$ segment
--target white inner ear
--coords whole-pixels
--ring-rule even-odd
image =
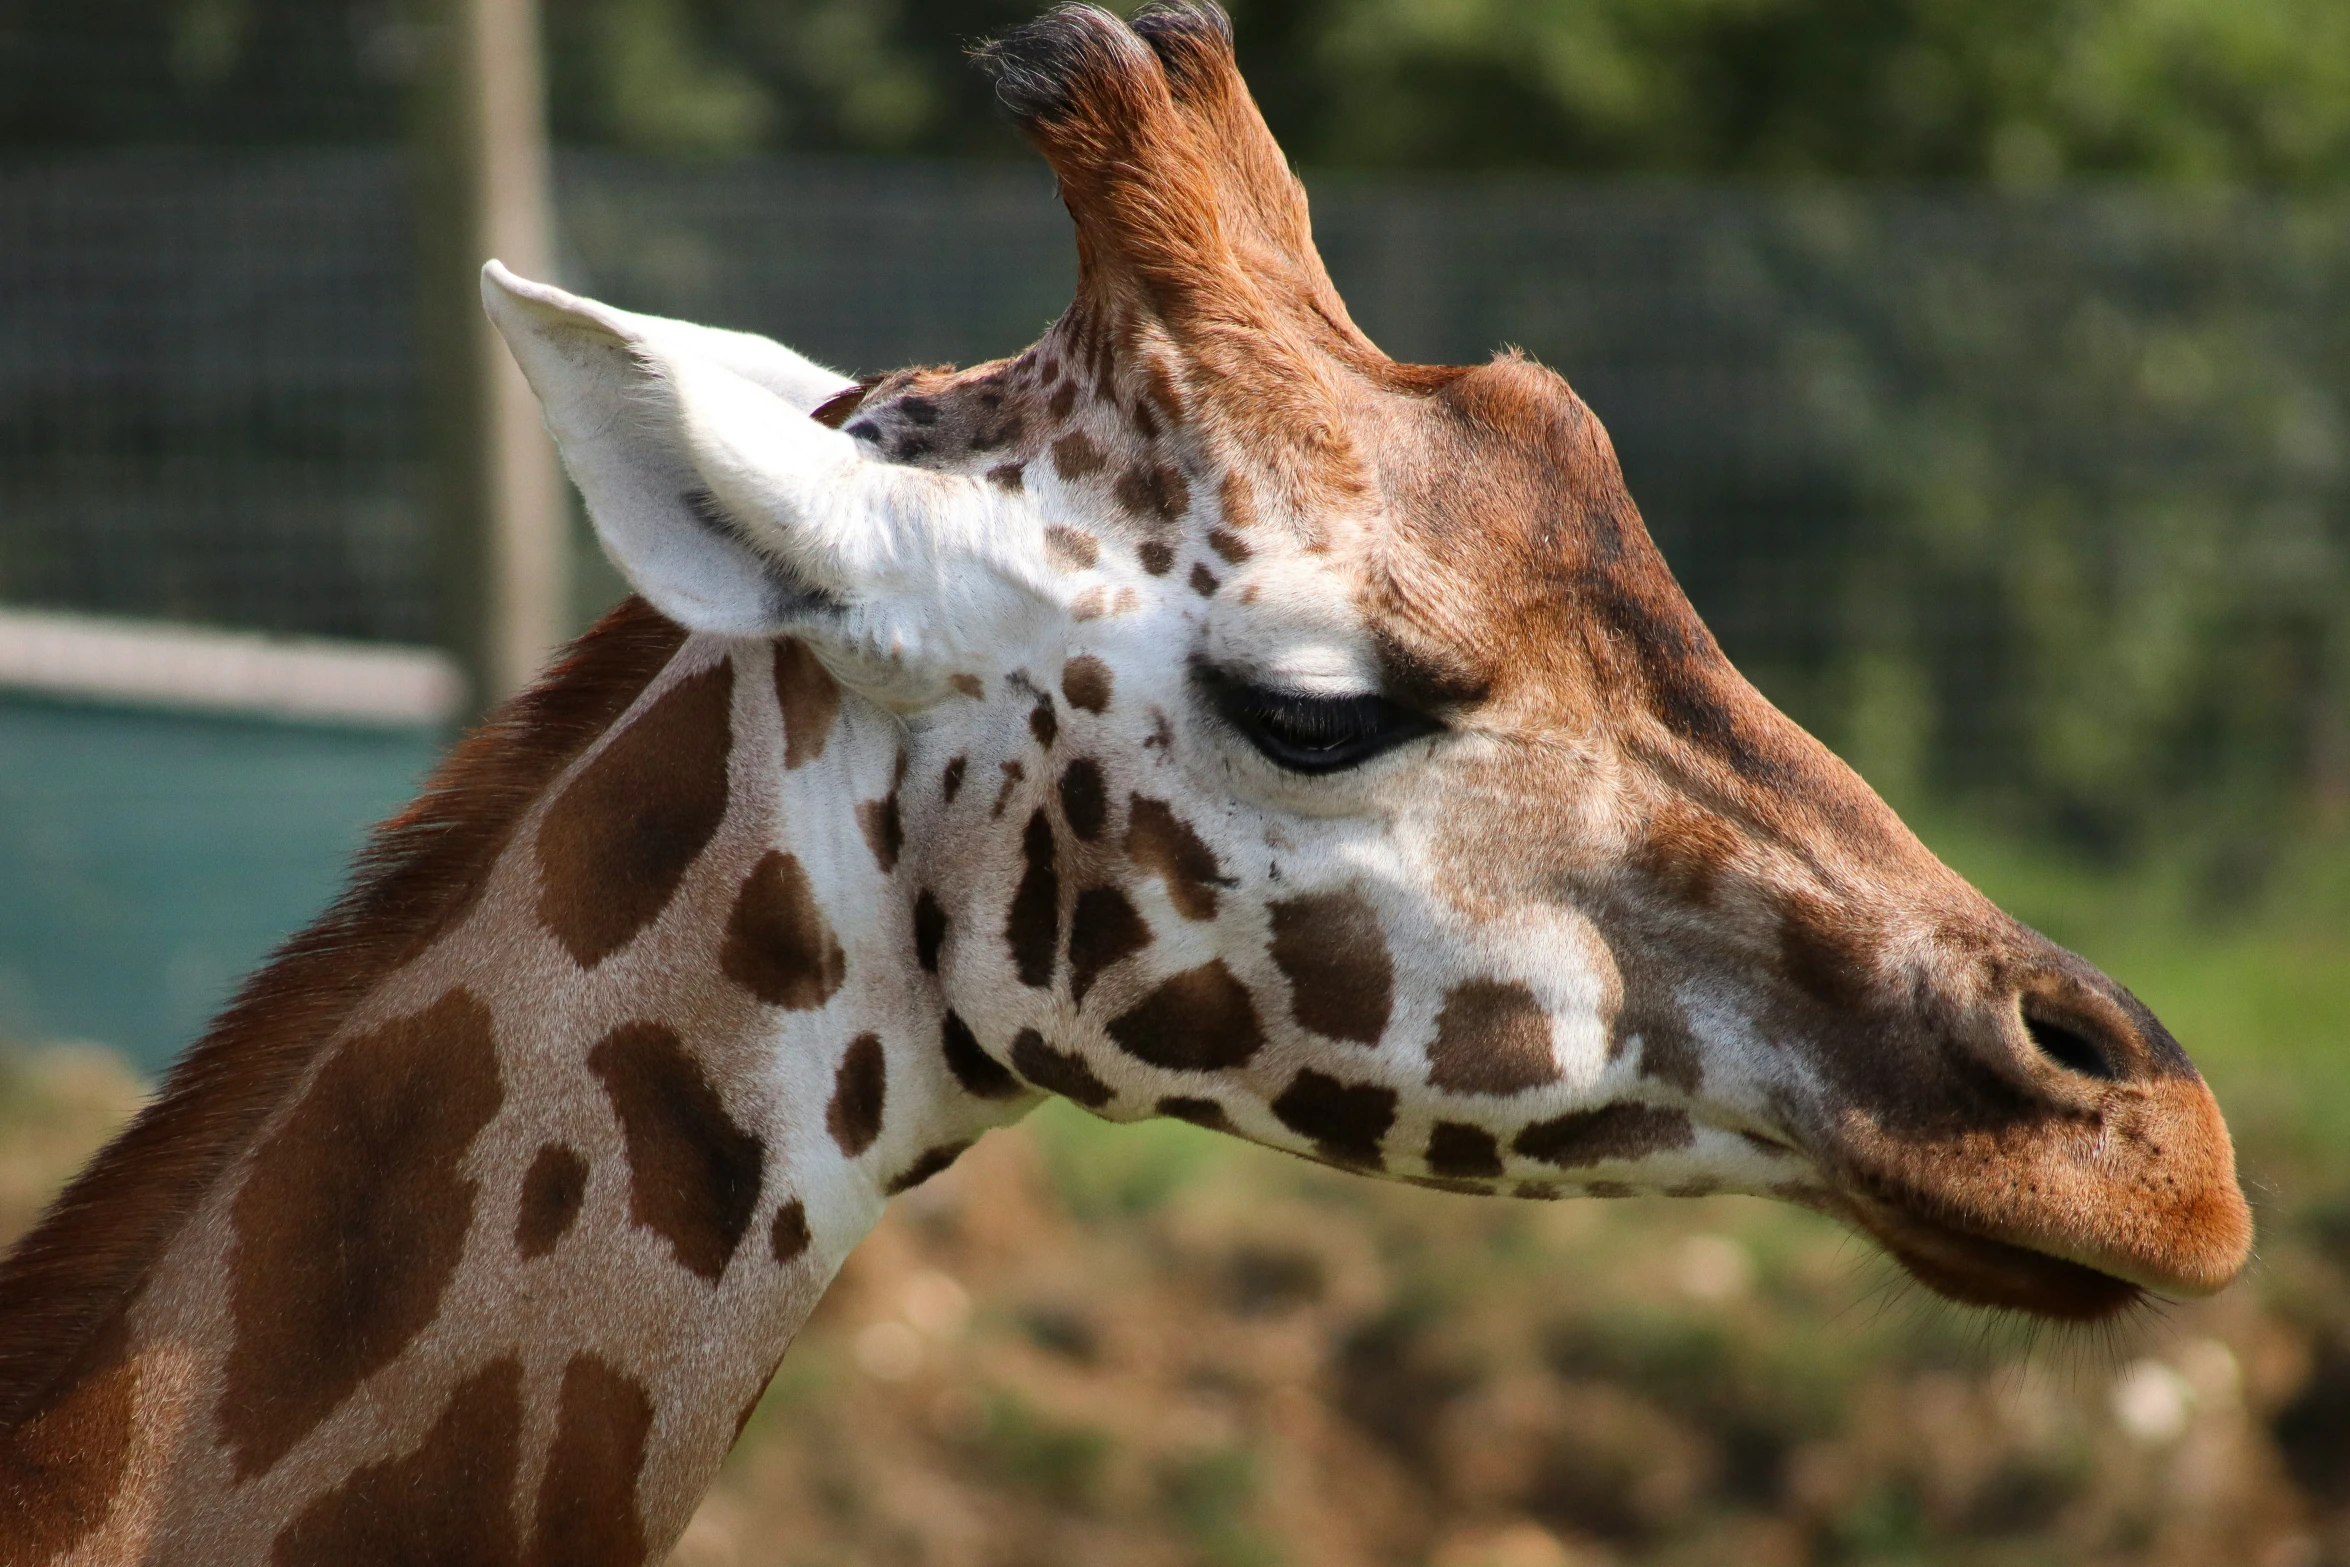
[[[916,703],[955,661],[1029,631],[1055,601],[1033,504],[974,477],[874,462],[849,437],[813,421],[804,409],[850,384],[761,339],[640,317],[518,278],[493,261],[483,272],[484,304],[540,398],[545,417],[610,556],[647,600],[689,629],[750,638],[789,632],[817,639],[838,666],[863,666],[874,689],[886,685]]]
[[[693,360],[691,349],[667,354],[637,330],[642,319],[517,277],[493,261],[483,274],[484,303],[539,397],[546,422],[585,501],[601,542],[624,576],[657,608],[690,629],[742,636],[774,635],[807,600],[801,584],[727,528],[707,498],[712,492],[684,428],[684,412],[670,367]],[[715,364],[703,364],[697,376],[765,404],[774,422],[813,425],[779,394]],[[667,335],[682,345],[687,335],[673,330]]]
[[[808,359],[785,346],[760,335],[610,309],[610,314],[634,327],[639,339],[664,357],[693,358],[717,366],[769,392],[802,414],[811,413],[835,396],[857,384],[853,380]]]

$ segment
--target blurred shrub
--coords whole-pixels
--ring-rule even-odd
[[[2170,180],[2326,183],[2350,169],[2350,12],[2333,0],[1972,0],[1233,0],[1244,68],[1293,156],[1332,168],[1527,167],[1704,174],[1930,176],[2034,184],[2074,173],[2124,173]],[[1043,0],[545,0],[554,122],[566,139],[642,151],[717,154],[795,149],[1004,155],[1014,148],[964,50],[1044,9]],[[396,121],[396,87],[417,56],[402,8],[387,0],[0,0],[0,145],[164,139],[341,140],[387,134]]]

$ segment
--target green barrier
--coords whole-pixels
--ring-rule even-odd
[[[158,1072],[197,1036],[247,972],[332,900],[368,827],[410,798],[442,747],[436,731],[346,728],[126,710],[11,697],[0,699],[0,1037],[23,1041],[92,1040],[120,1050],[145,1072]]]

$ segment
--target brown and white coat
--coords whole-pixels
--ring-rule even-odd
[[[1497,1195],[1764,1192],[1840,1215],[1953,1298],[2080,1320],[2227,1282],[2250,1243],[2224,1125],[2186,1057],[2126,990],[1995,910],[1925,850],[1863,783],[1731,670],[1648,541],[1598,422],[1555,373],[1515,356],[1445,369],[1393,364],[1353,326],[1312,249],[1303,197],[1240,83],[1220,13],[1174,6],[1122,21],[1066,7],[992,48],[1001,95],[1053,167],[1076,224],[1082,281],[1067,315],[1017,359],[853,385],[766,340],[632,315],[489,269],[484,298],[531,380],[609,551],[641,592],[452,756],[414,808],[382,829],[346,899],[266,969],[0,1271],[0,1562],[643,1563],[674,1540],[798,1326],[887,1199],[1052,1092],[1115,1120],[1172,1115],[1357,1170]]]

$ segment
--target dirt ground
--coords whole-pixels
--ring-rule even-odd
[[[1744,1200],[1529,1203],[1473,1200],[1337,1175],[1167,1123],[1114,1129],[1057,1105],[975,1147],[956,1167],[895,1204],[808,1327],[673,1558],[676,1567],[1534,1567],[1912,1564],[2350,1567],[2350,1205],[2269,1214],[2255,1275],[2213,1301],[2164,1308],[2094,1337],[2038,1333],[1926,1302],[1866,1249],[1808,1215]],[[53,1051],[0,1068],[0,1236],[12,1235],[136,1099],[136,1084],[106,1056]]]

